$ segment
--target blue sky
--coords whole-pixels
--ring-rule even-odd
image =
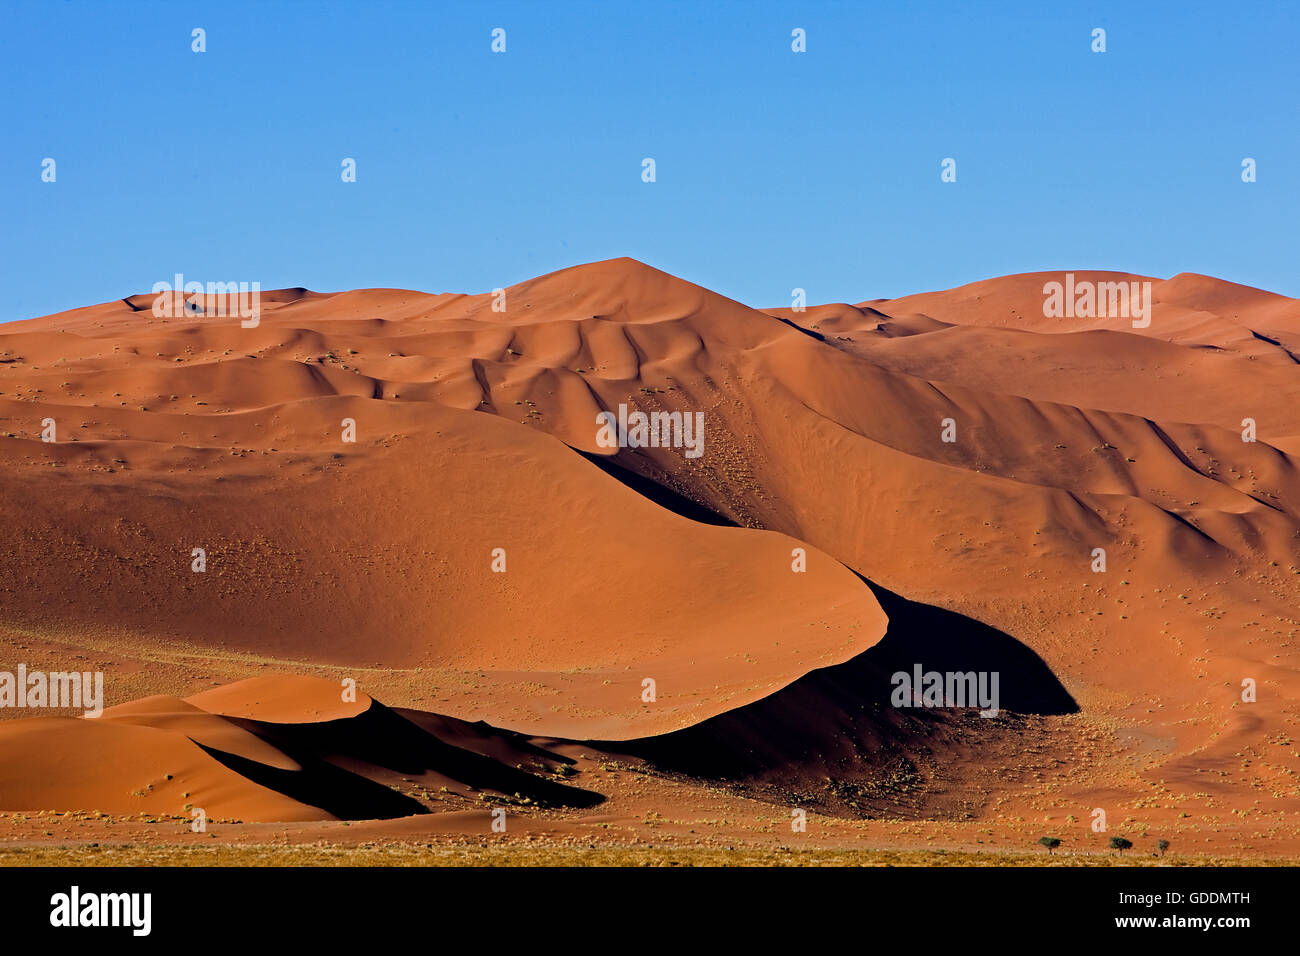
[[[806,288],[810,303],[892,297],[1014,272],[1102,267],[1162,276],[1194,270],[1300,297],[1300,3],[569,3],[41,2],[0,1],[4,133],[0,156],[0,320],[24,318],[141,292],[181,271],[189,281],[259,281],[263,289],[299,285],[322,291],[381,286],[477,293],[580,262],[629,255],[753,305],[788,305],[792,287]],[[1107,53],[1090,51],[1092,28],[1107,29]],[[357,159],[357,183],[340,181],[342,158]],[[957,183],[939,181],[944,157],[957,159]],[[1241,182],[1242,157],[1256,159],[1258,182]],[[191,53],[192,28],[206,29],[207,53]],[[506,29],[506,53],[490,52],[492,28]],[[807,53],[790,51],[793,28],[807,30]],[[655,158],[657,182],[641,182],[642,158]],[[41,182],[43,158],[56,159],[57,182]]]

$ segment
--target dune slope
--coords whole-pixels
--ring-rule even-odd
[[[0,327],[0,515],[11,530],[0,552],[0,590],[14,641],[97,634],[96,651],[128,639],[142,656],[185,642],[207,670],[225,662],[354,678],[387,701],[529,733],[623,744],[667,767],[707,774],[710,752],[734,774],[759,779],[786,767],[856,759],[870,772],[904,735],[910,761],[948,716],[858,713],[879,705],[888,667],[942,662],[945,643],[932,632],[959,620],[1000,636],[955,659],[973,670],[1006,669],[1006,709],[1031,716],[1047,747],[1084,721],[1130,761],[1111,789],[1175,788],[1291,807],[1298,793],[1289,733],[1297,701],[1296,599],[1300,599],[1300,411],[1300,308],[1294,300],[1203,276],[1148,277],[1078,271],[1077,281],[1152,283],[1151,322],[1047,316],[1042,288],[1063,274],[1023,274],[896,300],[757,310],[629,259],[578,266],[508,287],[503,297],[379,290],[267,293],[254,329],[209,299],[181,318],[154,318],[146,295]],[[703,416],[700,446],[608,447],[597,415],[618,411]],[[929,760],[980,761],[979,746],[956,746]],[[1079,773],[1072,784],[1080,801],[1100,777]],[[966,735],[996,735],[997,721],[976,722]],[[274,723],[255,711],[225,718]]]

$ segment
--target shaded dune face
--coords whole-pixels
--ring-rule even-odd
[[[953,767],[978,758],[978,749],[991,743],[1010,748],[1038,745],[1023,726],[1022,715],[1063,715],[1079,712],[1077,704],[1038,655],[1012,637],[977,621],[938,607],[917,604],[874,585],[872,589],[889,615],[889,628],[883,640],[850,661],[815,671],[766,698],[672,733],[630,742],[595,742],[604,750],[646,760],[660,770],[731,782],[751,794],[839,815],[959,816],[964,808],[935,802],[931,794],[940,784],[976,788]],[[917,661],[927,670],[946,674],[996,671],[1007,693],[999,693],[1000,719],[988,723],[973,707],[935,710],[895,707],[895,673],[911,673]]]
[[[457,799],[453,808],[480,807],[484,796],[546,807],[590,807],[602,801],[598,794],[558,782],[550,775],[573,760],[545,751],[510,733],[488,729],[485,733],[454,719],[415,714],[410,719],[361,694],[356,703],[342,708],[338,686],[326,680],[287,675],[242,681],[187,700],[158,696],[107,709],[99,719],[39,718],[0,723],[0,802],[6,809],[97,810],[112,814],[151,814],[190,822],[195,807],[213,822],[298,821],[389,819],[429,813],[425,803],[410,794],[424,790]],[[238,715],[252,710],[277,719],[254,719]]]
[[[759,780],[784,768],[872,773],[896,760],[980,760],[978,741],[1001,731],[969,714],[900,711],[887,705],[890,674],[913,667],[1000,672],[1003,708],[1066,735],[1070,716],[1090,715],[1161,745],[1139,772],[1173,786],[1234,789],[1254,777],[1292,801],[1296,791],[1278,742],[1295,710],[1300,552],[1299,308],[1297,301],[1202,276],[1147,277],[1077,271],[1076,280],[1151,282],[1152,322],[1045,316],[1043,287],[1062,273],[1013,276],[901,299],[759,311],[626,258],[570,268],[507,288],[504,297],[377,290],[266,293],[255,329],[216,314],[154,319],[146,295],[0,327],[0,515],[9,529],[0,568],[6,622],[33,634],[126,633],[144,645],[186,641],[203,654],[248,654],[281,671],[305,663],[339,669],[395,708],[414,704],[422,677],[440,712],[533,734],[604,742],[678,771]],[[596,414],[619,407],[704,416],[702,455],[677,447],[604,447]],[[206,548],[208,571],[191,571],[192,548]],[[57,421],[58,442],[40,442],[43,419]],[[1241,702],[1243,679],[1259,686],[1256,702]],[[341,440],[344,419],[356,422],[356,443]]]

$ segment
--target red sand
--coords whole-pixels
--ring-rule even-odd
[[[851,817],[891,815],[963,825],[1088,817],[1095,806],[1214,841],[1246,821],[1280,848],[1297,835],[1297,599],[1300,595],[1300,409],[1300,302],[1193,274],[1152,282],[1154,320],[1045,318],[1042,285],[1061,274],[1012,276],[891,301],[757,311],[626,258],[576,267],[510,287],[505,312],[492,311],[493,297],[378,290],[264,293],[260,326],[244,330],[236,317],[153,318],[145,295],[0,328],[0,520],[0,667],[86,668],[104,659],[109,710],[98,722],[48,717],[0,723],[0,809],[181,813],[179,792],[203,793],[209,814],[251,820],[322,820],[395,807],[317,767],[302,788],[242,763],[237,773],[209,750],[297,773],[280,735],[325,727],[304,752],[373,785],[393,786],[373,754],[331,749],[334,731],[405,705],[537,736],[605,740],[598,751],[689,775],[657,797],[665,814],[697,815],[720,777],[750,797]],[[1003,672],[1004,717],[901,713],[887,706],[890,671],[945,664]],[[595,413],[619,407],[705,413],[704,455],[690,459],[680,448],[604,449],[596,441]],[[338,694],[345,677],[364,689],[350,706]],[[280,676],[211,689],[215,683],[270,671]],[[44,418],[56,419],[58,443],[39,441]],[[791,573],[792,549],[807,550],[807,573]],[[207,549],[207,572],[190,571],[194,547]],[[1258,681],[1258,701],[1241,702],[1242,679]],[[357,443],[341,442],[342,419],[356,419]],[[1106,549],[1108,571],[1091,571],[1093,548]],[[1076,281],[1114,281],[1118,274],[1075,272]],[[1241,441],[1246,417],[1257,421],[1258,442]],[[492,572],[493,549],[505,548],[507,572]],[[124,704],[143,688],[172,697]],[[941,421],[951,418],[958,440],[941,442]]]

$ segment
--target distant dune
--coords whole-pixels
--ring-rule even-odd
[[[98,721],[59,716],[0,723],[0,807],[182,813],[177,780],[214,815],[247,820],[389,819],[429,811],[401,792],[399,766],[415,766],[421,786],[469,786],[556,807],[592,805],[588,788],[551,781],[559,750],[535,773],[518,769],[515,749],[553,738],[693,778],[725,779],[764,800],[802,802],[848,817],[892,812],[947,819],[1082,817],[1100,803],[1131,808],[1155,799],[1165,820],[1248,809],[1290,839],[1300,809],[1294,729],[1300,674],[1300,301],[1204,276],[1149,277],[1077,271],[1071,283],[1150,283],[1149,319],[1046,314],[1044,286],[1065,273],[1015,275],[900,299],[758,310],[626,258],[574,267],[510,287],[502,297],[384,290],[263,292],[256,328],[209,298],[198,313],[158,319],[147,294],[0,327],[0,671],[45,654],[53,667],[105,670],[109,709]],[[912,667],[1000,672],[1003,715],[899,710],[890,704],[890,674]],[[626,412],[703,414],[701,455],[679,447],[606,447],[597,415]],[[503,751],[467,759],[461,733],[481,719]],[[366,692],[345,707],[337,689],[349,677]],[[401,740],[380,754],[365,741],[387,733]]]

